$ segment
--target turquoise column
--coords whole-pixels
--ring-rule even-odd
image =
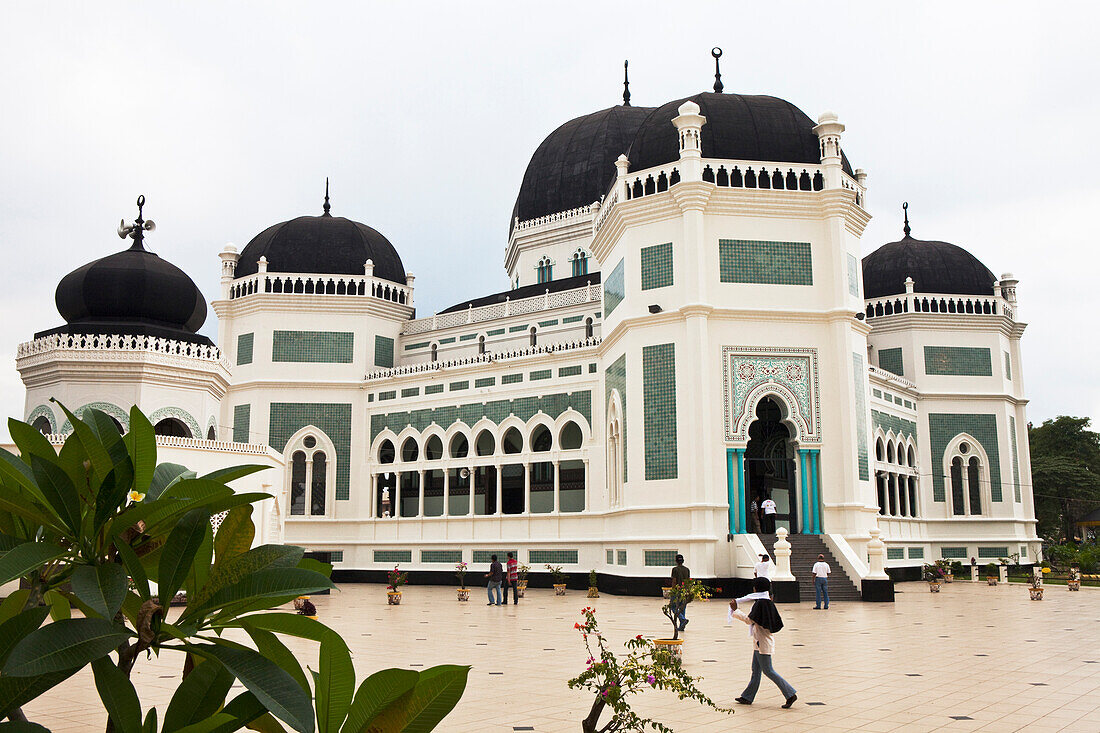
[[[729,534],[738,534],[737,519],[737,491],[734,479],[734,450],[730,447],[727,451],[727,488],[729,509],[728,507]]]
[[[811,526],[810,516],[811,512],[808,496],[809,486],[809,477],[807,471],[807,450],[799,449],[801,490],[800,527],[800,533],[809,533]]]
[[[737,459],[738,493],[738,511],[737,515],[739,532],[743,533],[747,531],[747,523],[745,502],[740,500],[743,495],[748,496],[744,491],[745,487],[744,456],[745,452],[744,449],[736,449]]]
[[[820,513],[820,492],[818,482],[818,464],[819,450],[810,450],[811,497],[813,524],[812,534],[821,534]]]

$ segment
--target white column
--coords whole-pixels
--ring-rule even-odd
[[[784,527],[779,527],[776,532],[777,538],[774,544],[774,551],[776,563],[776,571],[773,580],[780,581],[788,581],[795,580],[790,567],[791,545],[787,540],[788,530]]]
[[[969,515],[970,513],[969,498],[969,475],[968,465],[966,462],[962,462],[961,469],[961,486],[964,510],[964,514]],[[952,502],[952,514],[954,514],[954,508]]]
[[[378,517],[378,504],[377,500],[378,482],[378,474],[370,473],[369,476],[369,499],[370,515],[372,519]]]
[[[424,500],[425,496],[424,485],[425,470],[420,470],[417,472],[418,476],[418,498],[417,517],[419,518],[424,516]]]
[[[313,462],[312,457],[306,459],[305,464],[306,469],[305,476],[304,496],[305,500],[304,513],[305,516],[313,516],[312,505],[312,472]]]
[[[872,527],[869,531],[871,537],[867,549],[869,560],[869,572],[867,578],[877,580],[884,580],[889,578],[884,568],[885,558],[885,545],[880,538],[881,530],[876,527]]]
[[[450,474],[450,468],[444,470],[443,474],[444,476],[444,495],[443,500],[444,504],[443,509],[443,516],[449,516],[450,492],[450,484],[449,480]]]
[[[553,463],[554,469],[553,468],[554,507],[554,512],[556,513],[560,512],[560,461],[555,460]]]
[[[584,488],[582,496],[582,511],[585,511],[589,509],[589,504],[587,499],[589,488],[590,464],[590,460],[587,458],[583,459],[584,471]]]
[[[502,515],[502,465],[498,464],[496,467],[496,502],[494,514],[497,515]]]
[[[530,462],[523,462],[524,472],[524,485],[525,505],[524,514],[531,514],[531,487]]]

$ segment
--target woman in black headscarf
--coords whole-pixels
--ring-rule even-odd
[[[784,708],[790,708],[797,699],[796,690],[775,671],[772,662],[775,646],[773,634],[782,629],[783,624],[775,603],[769,598],[757,598],[748,616],[738,609],[737,600],[731,601],[730,605],[733,618],[737,618],[750,626],[750,636],[753,640],[752,676],[748,685],[736,702],[745,705],[751,705],[759,688],[762,673],[775,683],[785,698]],[[770,591],[770,581],[766,578],[759,577],[754,580],[753,589],[758,593]]]

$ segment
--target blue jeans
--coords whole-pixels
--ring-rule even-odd
[[[741,696],[749,702],[753,701],[757,693],[761,679],[761,673],[773,681],[779,689],[785,700],[796,694],[796,690],[776,672],[772,664],[772,655],[762,654],[758,651],[754,651],[752,663],[752,675],[750,681]]]
[[[678,625],[680,630],[684,630],[684,626],[688,620],[686,617],[686,603],[670,603],[671,609],[675,617],[680,621]]]
[[[502,585],[501,581],[489,581],[487,589],[489,604],[496,605],[503,605],[502,596]],[[496,599],[494,602],[494,592],[495,591]]]
[[[827,577],[814,577],[815,601],[815,608],[820,608],[822,604],[822,597],[824,597],[824,608],[828,609],[829,605],[828,584]]]

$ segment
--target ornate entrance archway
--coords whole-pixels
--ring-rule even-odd
[[[748,429],[749,440],[745,451],[744,466],[745,479],[742,500],[747,508],[749,531],[772,533],[780,526],[792,533],[799,532],[796,485],[795,451],[790,430],[783,422],[784,414],[779,404],[770,396],[760,400],[755,411],[755,417]],[[775,502],[774,527],[760,508],[754,517],[752,510],[753,502],[758,507],[768,498]]]

